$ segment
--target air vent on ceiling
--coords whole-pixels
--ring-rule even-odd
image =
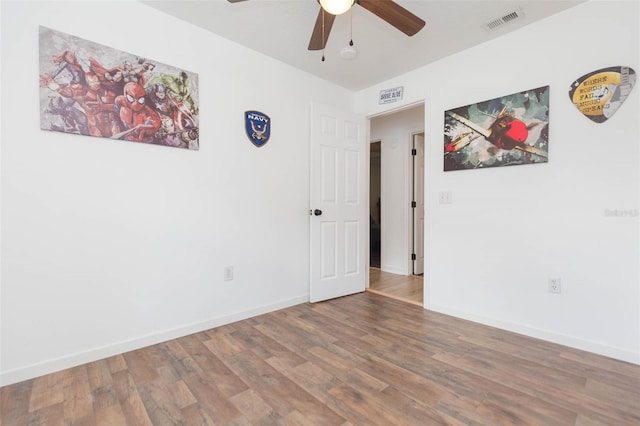
[[[494,30],[508,23],[523,18],[524,14],[521,8],[518,8],[499,17],[491,19],[482,26],[487,30]]]

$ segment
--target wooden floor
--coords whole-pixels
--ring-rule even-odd
[[[288,424],[311,425],[439,425],[640,425],[640,366],[622,362],[434,313],[396,300],[367,292],[322,303],[304,304],[1,388],[1,425],[173,425],[180,424],[253,425]]]
[[[423,277],[414,275],[406,276],[384,272],[377,268],[370,268],[369,286],[368,291],[389,297],[419,306],[423,306]]]

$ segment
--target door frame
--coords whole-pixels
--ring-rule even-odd
[[[409,270],[412,276],[415,274],[415,261],[410,257],[415,251],[415,231],[416,217],[414,208],[410,208],[409,233],[409,237],[411,240],[410,255],[409,253],[410,266]],[[409,194],[410,200],[414,201],[415,191],[415,172],[416,174],[415,165],[415,157],[410,152],[410,156],[409,187],[410,185]],[[423,161],[426,161],[426,157],[424,152],[425,146],[424,130],[422,131],[414,132],[410,133],[410,151],[414,149],[415,136],[422,135],[423,141],[422,146]],[[425,200],[426,189],[424,186],[426,182],[426,177],[424,177],[423,184],[423,204]],[[423,232],[422,241],[423,239],[423,255],[424,253],[425,238]],[[423,209],[423,219],[424,221],[425,213]],[[423,276],[425,267],[423,263]]]
[[[393,114],[420,106],[424,106],[423,129],[415,129],[410,132],[409,138],[412,138],[414,134],[424,133],[424,148],[425,164],[424,189],[425,193],[424,202],[424,215],[425,219],[424,224],[424,263],[423,286],[423,307],[426,311],[430,309],[430,294],[429,290],[430,286],[430,240],[429,236],[430,230],[430,214],[432,202],[427,195],[433,193],[430,188],[431,180],[432,168],[426,164],[431,157],[431,137],[428,129],[432,128],[429,118],[430,116],[430,104],[425,98],[396,107],[391,107],[375,113],[366,115],[367,124],[367,128],[371,129],[371,119]],[[365,162],[367,169],[367,180],[368,188],[370,188],[369,176],[370,154],[370,149],[366,151],[367,158]],[[370,263],[367,256],[366,265],[366,288],[369,288],[370,279],[369,274]],[[367,135],[369,145],[371,143],[370,132]],[[410,208],[407,207],[407,215],[412,215]],[[408,255],[410,264],[408,270],[412,270],[412,263]],[[384,225],[383,220],[381,220],[381,229]],[[408,196],[411,188],[407,187]],[[406,157],[410,157],[410,149]]]

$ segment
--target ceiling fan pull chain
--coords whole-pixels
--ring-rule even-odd
[[[353,19],[352,14],[353,9],[352,7],[349,11],[350,15],[350,39],[349,46],[353,46],[354,45],[353,40]]]
[[[322,11],[322,39],[323,43],[322,52],[322,57],[321,61],[324,62],[325,60],[325,54],[324,56],[325,50],[325,12],[323,8]]]

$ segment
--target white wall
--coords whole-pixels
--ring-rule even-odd
[[[636,87],[621,109],[607,122],[597,125],[580,114],[569,100],[568,91],[573,80],[589,72],[613,65],[629,65],[639,74],[639,2],[592,1],[423,68],[359,92],[356,96],[356,109],[368,115],[380,114],[386,108],[377,104],[379,90],[403,85],[406,105],[426,98],[425,129],[427,165],[426,199],[427,203],[425,302],[427,308],[622,359],[640,364],[640,319],[638,219],[639,105],[640,87]],[[443,113],[447,109],[550,84],[550,158],[546,164],[443,173]],[[562,295],[547,293],[547,279],[552,276],[562,277]],[[453,204],[438,205],[439,191],[452,191]],[[605,215],[608,210],[636,212],[634,216],[614,217]]]
[[[2,210],[0,384],[6,384],[308,300],[309,192],[308,160],[309,106],[312,100],[351,110],[354,94],[133,1],[51,2],[1,2],[2,68],[1,190]],[[200,74],[200,151],[192,151],[41,131],[38,115],[38,25],[45,26]],[[271,116],[273,126],[269,143],[256,149],[245,136],[243,111],[255,108]],[[229,264],[235,267],[235,280],[223,282],[223,268]]]
[[[409,234],[412,230],[410,201],[411,203],[411,159],[410,154],[412,146],[411,135],[424,131],[424,106],[420,105],[412,108],[373,118],[370,122],[370,140],[375,141],[381,141],[381,266],[382,271],[398,274],[408,275],[412,272],[410,255],[412,247],[412,239]]]

